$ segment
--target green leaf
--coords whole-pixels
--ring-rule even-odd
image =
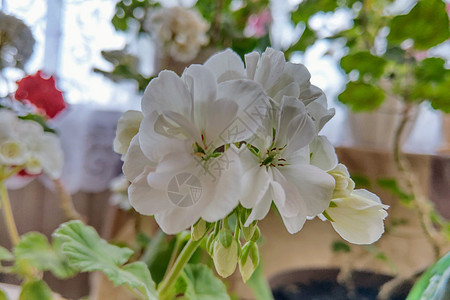
[[[449,70],[445,69],[445,60],[441,58],[431,57],[432,58],[427,58],[420,62],[417,66],[415,70],[415,75],[417,79],[424,81],[430,81],[441,82],[445,77],[446,73],[450,72]]]
[[[332,244],[332,251],[338,253],[336,252],[340,252],[347,253],[351,251],[350,247],[347,243],[340,241],[334,241]]]
[[[27,282],[22,286],[22,290],[19,297],[19,300],[51,300],[53,299],[52,292],[45,282],[41,280],[34,280],[36,281],[31,281]]]
[[[136,288],[146,295],[147,299],[157,299],[157,295],[153,281],[147,267],[144,263],[140,262],[129,264],[121,268],[120,266],[124,264],[134,252],[130,249],[126,248],[122,248],[109,244],[104,240],[100,238],[94,228],[86,225],[79,221],[71,221],[61,225],[53,234],[56,239],[60,239],[62,243],[62,250],[68,257],[71,264],[85,272],[96,271],[102,271],[116,286],[125,284],[132,288]]]
[[[441,0],[424,0],[417,3],[408,14],[394,17],[390,23],[390,32],[387,38],[390,43],[399,44],[408,39],[414,39],[414,47],[419,50],[426,50],[443,42],[450,37],[449,22],[449,18],[446,12],[445,3]]]
[[[351,175],[351,179],[354,181],[356,190],[357,189],[364,188],[369,188],[371,185],[370,180],[367,176],[354,174],[355,175]]]
[[[448,283],[450,280],[450,252],[449,252],[440,259],[423,274],[416,283],[411,290],[406,300],[442,300],[447,299],[450,294],[450,286]]]
[[[230,297],[228,296],[226,287],[222,281],[216,277],[211,269],[202,264],[188,264],[184,269],[182,276],[178,279],[184,282],[177,283],[178,291],[185,289],[185,297],[190,300],[230,300]]]
[[[0,289],[0,300],[8,300],[8,298],[5,292],[4,291]]]
[[[272,300],[274,299],[269,285],[264,275],[262,267],[262,263],[260,263],[253,273],[252,275],[246,283],[250,288],[251,289],[255,299],[262,300]]]
[[[30,120],[36,122],[41,125],[45,132],[48,132],[56,134],[56,131],[48,126],[44,117],[40,115],[34,114],[28,114],[24,116],[18,116],[19,119],[26,120]]]
[[[341,60],[340,64],[346,73],[350,73],[352,70],[356,70],[360,73],[360,78],[367,74],[374,78],[379,78],[383,74],[386,61],[384,58],[372,55],[369,51],[362,51],[364,52],[359,52],[345,56]]]
[[[0,246],[0,262],[4,260],[5,261],[10,261],[14,260],[14,256],[5,248]]]
[[[345,90],[338,96],[338,100],[343,103],[347,105],[352,110],[356,112],[367,111],[373,110],[379,107],[385,99],[385,95],[382,89],[372,85],[362,82],[349,82],[347,85]]]
[[[76,269],[71,268],[66,257],[61,252],[56,245],[52,247],[45,236],[36,232],[31,232],[22,236],[20,241],[15,248],[14,252],[17,261],[25,261],[32,266],[42,271],[51,271],[53,275],[59,278],[67,278],[76,274]]]
[[[414,196],[410,194],[408,194],[399,187],[396,180],[391,178],[388,178],[384,179],[379,179],[377,182],[381,187],[387,190],[399,198],[400,202],[406,205],[408,205],[414,200]]]

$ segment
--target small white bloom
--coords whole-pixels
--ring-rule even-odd
[[[386,211],[390,206],[382,204],[380,198],[376,195],[366,190],[361,189],[359,190],[354,190],[352,194],[346,197],[333,199],[329,208],[327,208],[324,214],[330,220],[333,227],[338,234],[345,240],[354,244],[371,244],[378,240],[384,232],[384,220],[388,215]]]
[[[345,165],[341,164],[338,164],[334,169],[328,172],[331,176],[332,175],[336,182],[334,191],[333,192],[333,199],[337,198],[341,198],[349,196],[353,191],[355,187],[355,183],[354,182],[350,177],[350,175]]]
[[[162,48],[166,52],[177,61],[186,62],[195,58],[198,54],[202,46],[208,45],[209,40],[206,34],[209,28],[209,24],[202,17],[197,11],[179,6],[158,9],[150,13],[144,25],[147,31],[153,33],[157,41]]]
[[[131,141],[134,136],[138,133],[140,124],[142,120],[143,116],[141,112],[133,110],[129,110],[124,113],[120,118],[117,125],[116,134],[113,144],[115,152],[121,154],[124,160],[124,156],[128,150]]]
[[[0,163],[6,165],[20,165],[24,164],[27,160],[27,155],[26,146],[19,141],[15,140],[5,140],[4,142],[0,141]]]
[[[125,210],[129,210],[131,207],[128,197],[128,189],[130,185],[130,183],[124,175],[121,175],[111,180],[110,185],[109,184],[111,193],[110,202],[112,205],[116,205],[120,207],[121,209]]]

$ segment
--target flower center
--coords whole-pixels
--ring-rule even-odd
[[[282,157],[283,151],[285,147],[280,147],[282,148],[273,147],[275,148],[268,149],[265,154],[260,166],[265,166],[280,167],[287,165],[286,160]]]

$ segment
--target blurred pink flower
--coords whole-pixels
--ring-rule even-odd
[[[267,9],[257,15],[255,14],[254,14],[249,17],[246,28],[245,29],[245,34],[249,36],[253,36],[257,38],[261,37],[267,34],[269,25],[272,21],[271,12]]]

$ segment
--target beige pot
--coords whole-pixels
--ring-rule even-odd
[[[361,148],[367,148],[386,151],[392,151],[394,145],[395,133],[402,120],[402,115],[406,105],[401,101],[392,97],[388,97],[379,109],[372,112],[354,113],[349,111],[348,116],[348,121],[350,132],[352,145]],[[409,112],[410,114],[409,119],[400,141],[402,147],[412,131],[419,112],[419,106],[414,106]]]

